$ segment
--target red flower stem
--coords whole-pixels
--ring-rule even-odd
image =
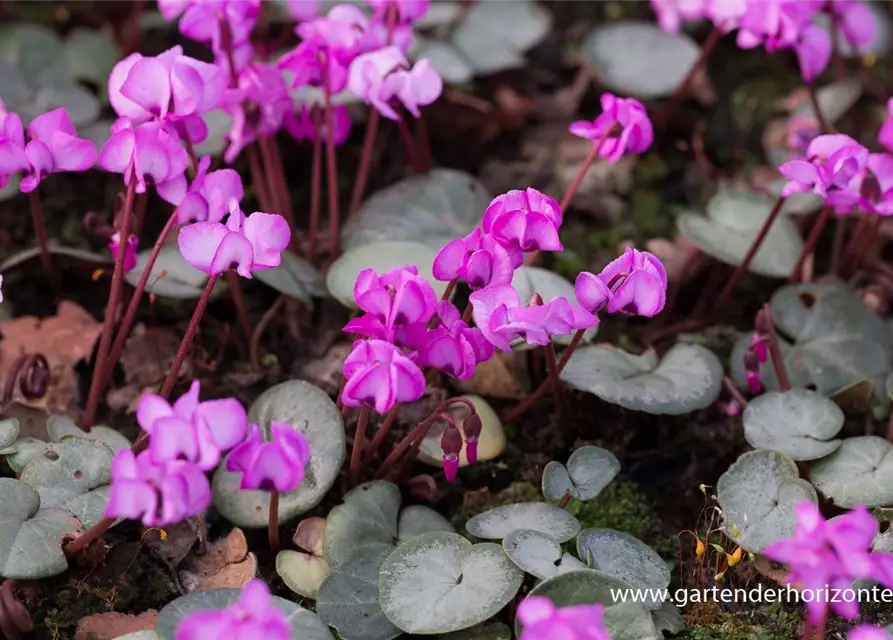
[[[265,211],[271,211],[276,207],[271,200],[271,195],[267,184],[266,183],[265,176],[256,147],[252,144],[247,147],[246,151],[248,159],[252,183],[254,185],[259,208]]]
[[[544,349],[548,379],[551,379],[551,386],[555,402],[556,410],[560,423],[564,427],[569,425],[568,418],[568,411],[566,403],[566,399],[563,393],[554,346],[551,342]]]
[[[204,313],[217,280],[218,276],[214,275],[210,277],[205,287],[177,351],[174,362],[159,392],[160,396],[167,399],[176,383],[180,370],[197,332],[201,318]]]
[[[383,462],[376,476],[377,480],[387,477],[393,470],[396,464],[411,448],[415,442],[423,440],[432,424],[438,419],[443,419],[445,416],[441,413],[436,413],[418,424],[408,433],[404,437]]]
[[[235,271],[227,270],[224,275],[233,301],[236,308],[239,321],[247,340],[247,344],[250,344],[254,334],[254,331],[241,283],[240,278]],[[246,347],[240,341],[235,341],[241,357],[246,358],[248,354]]]
[[[789,391],[792,387],[785,363],[784,359],[772,314],[770,304],[765,304],[760,312],[764,315],[765,320],[764,324],[769,340],[769,352],[779,385],[780,392]]]
[[[473,306],[470,300],[466,305],[461,318],[462,322],[468,324],[472,318],[473,314]]]
[[[132,212],[135,194],[136,181],[132,180],[128,183],[125,199],[120,236],[120,247],[113,271],[109,296],[106,307],[99,347],[97,353],[87,403],[84,414],[79,422],[79,427],[88,433],[95,420],[101,395],[103,373],[107,366],[107,357],[110,351],[112,334],[116,316],[123,290],[124,260],[127,253],[125,249],[129,240]]]
[[[422,165],[415,148],[413,137],[403,117],[395,121],[407,158],[413,172],[417,174],[424,173]]]
[[[147,208],[149,196],[148,192],[140,194],[136,194],[135,200],[134,227],[133,231],[131,235],[138,237],[142,235],[142,230]]]
[[[353,442],[349,467],[349,481],[351,485],[357,484],[359,476],[362,453],[365,442],[365,435],[371,411],[370,407],[363,407],[360,412],[357,426]]]
[[[296,246],[297,236],[295,232],[296,227],[291,200],[284,174],[284,170],[278,148],[277,141],[270,137],[263,137],[258,141],[271,192],[274,194],[274,213],[282,213],[292,230],[291,239],[292,247]]]
[[[734,290],[741,278],[747,270],[753,259],[772,227],[781,209],[785,199],[783,196],[779,196],[773,208],[767,217],[744,259],[737,267],[716,300],[709,315],[711,319],[719,313],[728,297]]]
[[[327,57],[323,65],[323,90],[325,98],[325,120],[327,133],[325,142],[326,152],[326,165],[328,192],[329,224],[329,239],[331,255],[336,258],[340,252],[339,245],[340,221],[337,164],[334,141],[332,133],[334,130],[332,101],[329,70],[330,64]]]
[[[563,509],[566,507],[573,495],[569,492],[565,492],[558,504],[558,508]]]
[[[748,402],[735,383],[727,376],[723,379],[724,386],[733,399],[738,402],[742,409],[747,408]]]
[[[837,13],[834,10],[833,3],[828,3],[828,9],[831,25],[830,34],[831,38],[833,67],[836,78],[839,82],[847,77],[846,66],[840,51],[840,32]],[[857,58],[861,58],[861,54],[857,49],[855,52]]]
[[[824,134],[831,133],[831,128],[825,119],[821,111],[814,83],[810,82],[807,85],[810,101],[821,131]]]
[[[308,254],[311,258],[316,252],[316,246],[319,224],[322,171],[322,145],[318,134],[319,130],[316,120],[316,108],[310,112],[315,132],[313,143],[311,178],[310,211],[310,218],[308,236]]]
[[[111,527],[115,520],[110,518],[104,518],[79,537],[63,546],[63,551],[66,557],[70,558],[76,555],[85,549],[91,543],[102,537]]]
[[[706,63],[723,35],[723,30],[720,26],[716,26],[712,31],[702,46],[698,57],[685,77],[678,86],[669,100],[663,104],[652,120],[656,126],[662,126],[670,115],[681,98],[687,93],[696,74]]]
[[[59,276],[54,267],[52,255],[49,250],[47,237],[38,190],[36,188],[29,193],[30,210],[40,254],[42,264],[46,276],[57,295],[61,294],[62,290],[61,283]]]
[[[425,121],[424,114],[420,109],[420,115],[416,120],[417,144],[420,166],[423,173],[427,173],[431,171],[432,165],[432,156],[431,151],[430,138]]]
[[[848,245],[843,254],[841,265],[842,273],[847,274],[851,273],[857,269],[870,249],[871,241],[875,236],[884,217],[866,213],[861,216]]]
[[[387,414],[384,420],[372,440],[368,449],[362,459],[360,466],[360,473],[366,468],[373,458],[375,454],[382,444],[399,416],[400,404],[395,404]]]
[[[361,154],[360,162],[355,179],[354,186],[349,207],[349,216],[356,212],[361,204],[366,188],[381,116],[377,109],[372,108],[370,111]]]
[[[820,236],[826,226],[831,214],[831,208],[827,206],[822,209],[818,218],[815,222],[810,232],[791,273],[788,279],[788,284],[794,284],[799,281],[805,261],[813,252]]]
[[[510,423],[516,421],[538,402],[552,386],[552,379],[551,376],[539,385],[533,393],[529,395],[506,415],[505,422]],[[571,342],[568,347],[563,353],[557,365],[557,371],[559,375],[562,372],[570,358],[581,342],[586,329],[580,329],[574,335]]]
[[[280,544],[278,522],[279,498],[279,494],[276,490],[270,493],[268,527],[268,533],[269,543],[271,551],[274,555],[278,553],[280,549]]]

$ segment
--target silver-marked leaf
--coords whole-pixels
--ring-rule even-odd
[[[326,279],[327,288],[333,297],[348,308],[356,308],[353,291],[357,276],[364,269],[372,268],[379,274],[397,267],[412,265],[418,266],[419,274],[428,279],[440,298],[446,289],[448,283],[436,281],[431,272],[433,261],[437,254],[437,250],[417,242],[395,241],[393,242],[379,242],[364,245],[346,251],[330,266]]]
[[[811,464],[809,478],[819,492],[841,507],[852,508],[860,504],[869,507],[879,507],[893,504],[893,443],[876,436],[863,436],[845,439],[837,450],[828,456]]]
[[[281,255],[281,262],[279,266],[271,269],[265,269],[252,272],[253,276],[279,292],[301,301],[308,302],[315,297],[325,297],[329,294],[325,284],[325,278],[318,269],[290,251],[284,251]]]
[[[51,439],[60,443],[64,438],[75,437],[99,441],[106,445],[114,453],[122,449],[130,447],[132,443],[125,436],[115,429],[105,426],[93,426],[89,432],[82,431],[69,416],[62,415],[51,415],[47,421],[47,430]]]
[[[324,554],[329,565],[334,569],[354,560],[384,552],[390,553],[398,542],[398,518],[401,500],[399,488],[390,482],[378,480],[360,485],[352,489],[344,496],[343,503],[333,508],[327,517],[324,538]]]
[[[111,480],[110,465],[113,454],[112,450],[100,441],[77,437],[69,437],[59,443],[48,443],[41,453],[30,460],[21,473],[19,479],[33,487],[39,493],[41,509],[64,509],[74,514],[87,529],[101,520],[108,500],[108,486]]]
[[[107,89],[108,77],[114,66],[122,56],[116,41],[101,31],[77,27],[67,35],[64,44],[64,55],[63,59],[67,67],[69,75],[72,79],[89,81],[96,85],[104,99],[107,99]]]
[[[544,302],[548,302],[557,297],[564,297],[573,304],[577,304],[574,284],[557,273],[539,267],[521,266],[515,271],[512,281],[512,285],[518,293],[521,301],[525,303],[536,293],[540,294]],[[583,342],[590,342],[598,332],[598,324],[584,331]],[[552,340],[557,344],[569,345],[573,338],[573,334],[561,336],[555,336]],[[529,350],[535,347],[522,340],[512,345],[515,351]]]
[[[494,459],[502,453],[506,445],[506,434],[500,418],[496,412],[484,398],[476,395],[459,396],[468,400],[473,404],[482,424],[482,429],[478,439],[477,458],[479,462]],[[447,425],[442,421],[438,421],[429,428],[419,450],[419,460],[427,464],[442,468],[443,464],[442,451],[440,442]],[[468,412],[462,405],[455,404],[447,412],[453,419],[457,427],[461,429]],[[467,447],[463,447],[459,455],[459,467],[463,468],[468,466]]]
[[[103,255],[86,250],[72,247],[67,247],[50,240],[47,245],[48,252],[54,256],[61,256],[79,262],[89,264],[104,265],[112,262],[110,253]],[[8,257],[0,266],[0,273],[4,273],[9,270],[31,261],[36,261],[40,256],[40,247],[28,247]]]
[[[436,511],[423,505],[411,505],[403,509],[399,516],[397,529],[398,533],[398,543],[402,543],[422,534],[439,531],[455,533],[455,529],[446,518]]]
[[[671,636],[681,633],[686,627],[685,623],[679,608],[676,604],[671,601],[666,601],[657,609],[652,611],[652,619],[658,631],[660,632],[667,631]]]
[[[64,572],[69,566],[61,547],[64,537],[81,531],[81,524],[73,514],[62,509],[40,509],[40,497],[36,490],[26,483],[8,478],[0,478],[0,502],[4,506],[0,513],[0,576],[13,579],[34,580],[53,576]]]
[[[579,533],[581,526],[575,517],[554,505],[542,502],[526,502],[499,506],[472,517],[465,525],[468,532],[479,538],[486,539],[501,540],[513,531],[524,529],[546,533],[562,543],[572,539]]]
[[[539,584],[528,595],[548,597],[558,607],[598,604],[604,605],[603,622],[612,640],[659,640],[663,637],[656,628],[650,611],[641,604],[628,601],[622,602],[616,601],[615,593],[630,590],[631,586],[615,576],[591,569],[582,569],[559,574]],[[521,637],[523,627],[519,619],[515,621],[516,636]]]
[[[441,77],[446,84],[463,84],[473,79],[474,73],[469,62],[459,50],[449,43],[427,39],[416,36],[411,51],[411,60],[427,59]]]
[[[842,117],[856,104],[863,93],[863,87],[861,82],[858,78],[850,77],[816,89],[816,97],[823,120],[829,124],[835,124]],[[791,114],[790,118],[815,118],[815,110],[810,99],[806,101]]]
[[[438,635],[438,640],[512,640],[512,631],[508,626],[500,622],[485,622],[466,629],[445,634]]]
[[[573,452],[569,458],[566,466],[556,461],[551,461],[544,467],[542,482],[542,491],[545,498],[551,501],[559,501],[568,493],[574,498],[584,501],[592,500],[614,479],[620,470],[620,463],[614,455],[599,447],[588,445],[579,448]]]
[[[520,529],[512,532],[503,539],[502,544],[506,555],[521,569],[540,579],[546,579],[561,572],[578,569],[586,568],[585,564],[570,554],[562,554],[561,545],[557,540],[548,534],[538,531]]]
[[[684,414],[710,406],[719,395],[722,386],[723,368],[716,354],[697,344],[677,344],[670,349],[659,362],[654,351],[647,351],[641,355],[634,355],[609,345],[587,346],[575,352],[560,375],[561,379],[576,388],[593,394],[608,402],[630,409],[655,414]]]
[[[719,478],[716,486],[719,503],[725,518],[725,532],[747,551],[758,553],[777,540],[788,537],[793,533],[796,523],[794,509],[797,502],[808,501],[817,503],[818,499],[814,487],[799,477],[796,463],[784,453],[763,449],[745,453]]]
[[[696,62],[701,48],[687,35],[666,33],[651,22],[635,20],[613,20],[604,23],[594,29],[583,43],[583,55],[598,80],[611,91],[644,99],[660,98],[673,93]]]
[[[208,276],[191,265],[183,258],[177,246],[173,245],[165,245],[161,249],[154,264],[146,286],[146,291],[162,297],[177,299],[191,299],[200,297],[207,282]],[[130,285],[135,287],[139,282],[146,268],[151,250],[138,252],[136,266],[125,274],[125,279]]]
[[[40,453],[47,447],[48,443],[33,437],[28,436],[17,439],[8,449],[13,451],[10,453],[4,453],[8,464],[14,473],[18,474],[23,470],[30,460]]]
[[[153,630],[141,630],[116,637],[114,640],[161,640],[161,637]]]
[[[331,569],[323,557],[291,550],[282,550],[277,554],[275,564],[276,571],[286,585],[294,592],[303,597],[316,600],[321,583],[331,574]]]
[[[0,420],[0,450],[10,447],[17,440],[19,433],[19,421],[14,418],[9,418]]]
[[[577,555],[592,568],[616,577],[637,589],[665,589],[670,583],[670,570],[665,561],[645,543],[628,534],[610,529],[584,529],[577,538]],[[649,602],[643,602],[648,609],[655,610],[663,603],[650,597]]]
[[[280,494],[279,505],[279,521],[286,522],[313,509],[322,499],[334,483],[346,456],[345,434],[341,413],[326,392],[302,380],[290,380],[271,387],[258,397],[247,413],[249,422],[257,424],[268,441],[271,421],[286,423],[304,434],[310,446],[311,455],[301,484],[291,492]],[[224,517],[237,526],[248,528],[262,528],[268,526],[269,494],[263,491],[243,491],[239,489],[242,474],[226,471],[224,459],[214,474],[212,483],[215,507]]]
[[[394,625],[408,633],[431,635],[461,630],[483,622],[497,613],[514,597],[521,585],[524,574],[505,554],[500,545],[492,543],[473,544],[457,533],[435,532],[416,537],[394,549],[382,565],[379,576],[380,604],[385,614]]]
[[[162,608],[158,615],[156,623],[156,631],[162,640],[174,640],[175,632],[180,623],[189,615],[198,611],[213,610],[221,610],[234,604],[239,600],[242,589],[220,588],[195,591],[177,599]],[[292,640],[334,640],[329,630],[316,614],[301,607],[295,603],[277,596],[271,596],[273,605],[285,614],[291,626]]]
[[[467,173],[451,169],[437,168],[426,174],[413,176],[372,194],[344,225],[341,236],[344,252],[367,245],[385,242],[413,242],[427,245],[437,253],[450,240],[466,236],[479,224],[483,212],[493,197],[478,180]],[[430,263],[418,267],[429,269]],[[405,263],[397,262],[394,266]]]
[[[840,446],[840,440],[833,439],[843,426],[845,419],[843,412],[835,403],[816,392],[803,389],[793,389],[786,392],[767,392],[753,399],[743,411],[743,423],[746,439],[754,448],[775,450],[786,454],[796,461],[815,460],[828,455]]]
[[[391,623],[383,612],[380,603],[379,580],[379,569],[392,550],[388,549],[360,557],[333,570],[320,586],[317,598],[316,609],[320,617],[329,625],[336,629],[341,640],[389,640],[400,635],[401,631]]]

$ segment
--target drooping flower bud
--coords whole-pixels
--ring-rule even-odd
[[[443,451],[443,458],[445,476],[448,482],[453,482],[458,474],[459,462],[459,454],[461,451],[463,443],[462,436],[458,429],[454,424],[450,424],[445,431],[441,439],[441,447]]]
[[[744,357],[745,373],[748,386],[751,393],[755,394],[759,393],[761,389],[760,372],[760,362],[757,350],[752,345],[745,353]]]
[[[482,421],[478,413],[474,412],[463,421],[462,428],[465,437],[466,453],[469,464],[475,464],[477,460],[477,450],[479,439],[482,429]]]

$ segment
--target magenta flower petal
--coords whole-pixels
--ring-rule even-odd
[[[199,222],[185,227],[180,230],[178,237],[178,245],[183,256],[194,268],[213,276],[212,266],[217,250],[225,236],[230,233],[225,225],[215,222]]]
[[[827,67],[831,57],[832,45],[829,34],[823,29],[816,25],[811,25],[801,32],[800,39],[794,46],[799,62],[802,77],[805,82],[810,83],[822,73]]]
[[[156,59],[144,57],[135,61],[120,88],[121,95],[155,117],[164,118],[167,114],[171,99],[170,71],[163,63]]]
[[[239,401],[233,398],[224,398],[226,399],[211,400],[200,403],[195,410],[195,416],[206,421],[215,445],[222,450],[230,449],[243,440],[247,430],[247,416],[245,410]]]
[[[589,272],[581,272],[578,276],[575,283],[575,296],[582,307],[591,313],[595,314],[602,310],[611,298],[611,292],[601,278]]]
[[[210,265],[209,275],[218,275],[228,270],[234,269],[243,277],[250,279],[252,278],[251,270],[253,266],[253,248],[249,240],[241,233],[229,232],[224,236],[217,246]]]
[[[291,233],[289,225],[281,215],[256,212],[246,218],[244,229],[244,235],[250,243],[253,249],[252,269],[258,269],[274,267],[280,264],[280,255],[289,245]]]
[[[437,280],[447,282],[458,278],[459,271],[466,259],[467,253],[464,239],[454,239],[449,242],[439,251],[434,260],[432,266],[432,273]]]

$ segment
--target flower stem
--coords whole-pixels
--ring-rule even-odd
[[[430,138],[424,118],[424,113],[420,111],[420,115],[416,120],[416,128],[418,144],[417,144],[420,166],[423,173],[430,173],[432,166],[432,160]]]
[[[741,263],[738,265],[714,303],[710,315],[711,320],[714,316],[721,311],[722,307],[726,300],[733,291],[741,278],[747,270],[752,261],[772,227],[781,209],[785,199],[783,195],[779,197],[763,224],[757,236],[754,240],[748,252]]]
[[[109,296],[106,307],[99,347],[97,352],[86,410],[79,423],[79,427],[88,433],[95,420],[102,389],[102,380],[104,371],[107,366],[107,357],[110,351],[112,335],[116,315],[123,289],[123,269],[126,250],[129,240],[131,220],[131,213],[134,201],[136,182],[132,179],[128,184],[125,199],[120,236],[120,245],[112,277]]]
[[[255,372],[261,371],[262,367],[260,356],[260,342],[263,334],[273,318],[287,301],[286,295],[280,295],[269,309],[263,315],[254,329],[249,349],[249,357],[252,368]]]
[[[445,418],[444,414],[437,412],[425,420],[419,423],[411,430],[403,438],[382,463],[376,476],[377,480],[387,477],[401,458],[413,445],[418,439],[419,443],[426,435],[430,427],[436,420]]]
[[[158,394],[166,400],[172,391],[187,353],[197,332],[201,318],[208,304],[210,296],[219,276],[214,275],[210,277],[205,287],[177,351],[174,362]]]
[[[273,200],[274,212],[283,214],[292,231],[296,229],[292,204],[285,177],[281,157],[278,150],[277,141],[271,137],[261,137],[258,142]],[[291,245],[295,246],[297,235],[293,232]]]
[[[372,460],[375,454],[382,444],[399,416],[400,404],[395,404],[387,414],[372,440],[368,449],[362,457],[360,467],[360,471],[364,470]]]
[[[724,387],[732,398],[739,403],[742,410],[748,406],[748,402],[735,383],[727,375],[723,381]]]
[[[110,518],[104,518],[79,537],[65,545],[63,549],[64,554],[69,558],[74,556],[81,552],[91,543],[97,540],[105,534],[111,527],[115,520]]]
[[[405,120],[401,117],[395,122],[409,163],[413,172],[417,174],[425,173],[415,147],[413,137]]]
[[[340,222],[337,166],[333,130],[334,132],[332,99],[330,81],[330,62],[327,56],[323,66],[323,90],[325,98],[326,150],[326,165],[328,192],[329,222],[329,236],[331,255],[336,258],[340,254],[339,245]]]
[[[568,411],[565,397],[562,390],[557,361],[553,343],[551,342],[545,346],[545,352],[546,366],[549,379],[551,379],[551,386],[555,402],[556,410],[562,428],[566,428],[568,424]]]
[[[806,260],[813,252],[820,236],[830,218],[831,208],[826,206],[822,210],[818,218],[814,224],[791,273],[788,279],[788,284],[793,284],[799,281],[802,274],[803,266]]]
[[[351,454],[349,469],[349,481],[352,486],[358,483],[362,453],[365,442],[365,434],[371,412],[371,408],[363,407],[360,412],[359,418],[354,438]]]
[[[38,190],[38,188],[29,193],[30,210],[40,254],[42,264],[46,276],[57,295],[61,294],[62,290],[61,284],[59,276],[54,267],[52,255],[49,250],[47,237]]]
[[[859,268],[870,248],[872,240],[876,236],[883,218],[881,215],[863,214],[856,226],[847,247],[844,251],[840,266],[842,274],[849,274]]]
[[[265,174],[260,162],[256,146],[253,144],[247,147],[246,151],[248,159],[252,183],[254,185],[259,208],[264,211],[272,211],[275,207],[272,201],[269,189],[265,179]]]
[[[317,123],[317,112],[314,108],[311,112],[311,120],[315,131],[312,154],[311,184],[310,205],[310,217],[308,235],[308,256],[312,259],[316,251],[316,246],[319,224],[322,170],[322,146],[319,134],[320,129]]]
[[[279,500],[279,493],[273,490],[270,494],[269,508],[268,531],[269,544],[271,551],[274,555],[278,553],[280,549],[280,544],[278,522]]]
[[[700,69],[704,66],[722,37],[723,33],[721,26],[716,26],[705,41],[701,48],[699,56],[694,63],[685,77],[677,87],[670,99],[662,106],[653,119],[655,125],[662,126],[684,94],[688,91],[695,76]]]
[[[365,194],[370,169],[381,116],[377,109],[371,109],[364,138],[360,162],[355,179],[354,186],[349,207],[349,216],[357,211]]]
[[[831,131],[828,123],[825,119],[820,108],[814,83],[812,82],[807,83],[807,87],[811,104],[817,121],[818,121],[821,132],[824,134],[830,133]]]
[[[562,497],[557,506],[561,509],[564,509],[570,501],[572,497],[571,492],[567,491]]]
[[[792,387],[785,363],[778,336],[773,319],[770,305],[767,302],[759,313],[763,314],[764,321],[762,324],[769,338],[769,348],[770,356],[779,386],[780,392],[789,391]]]
[[[254,332],[241,284],[240,278],[236,272],[230,270],[225,273],[225,278],[233,301],[236,308],[239,321],[249,345]],[[241,357],[248,357],[247,350],[243,348],[240,342],[236,341],[241,353]]]

